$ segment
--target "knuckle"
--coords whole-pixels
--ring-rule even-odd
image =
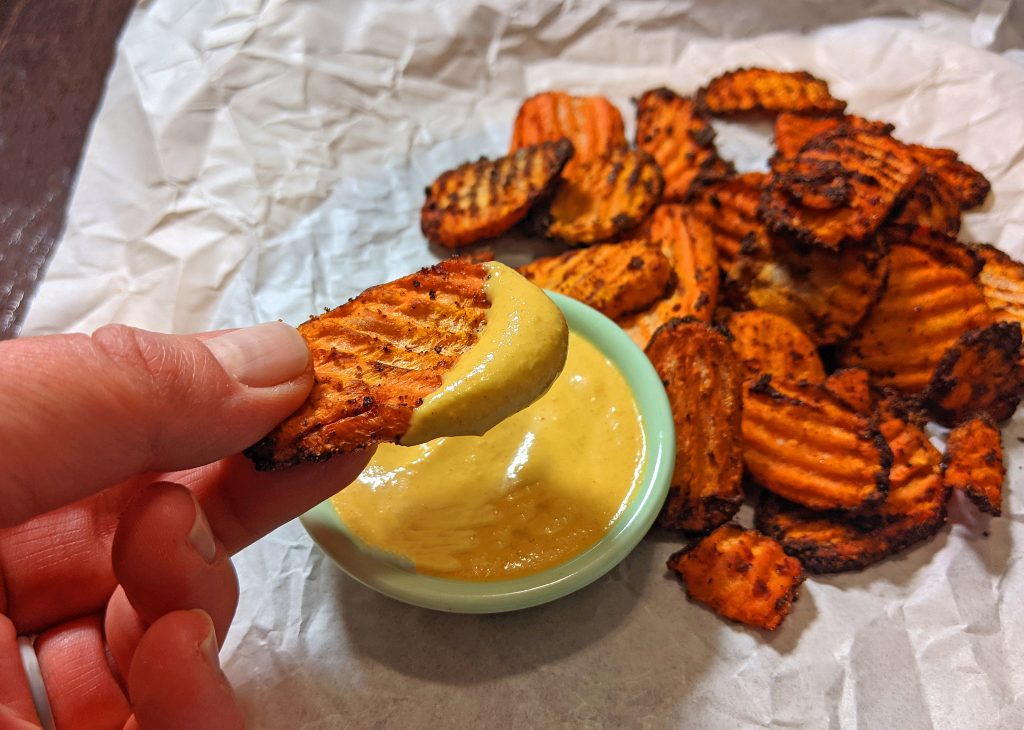
[[[92,335],[93,344],[107,356],[118,370],[140,389],[145,398],[155,398],[159,402],[174,398],[186,390],[194,375],[194,363],[190,363],[180,348],[169,346],[166,337],[123,325],[106,325]]]

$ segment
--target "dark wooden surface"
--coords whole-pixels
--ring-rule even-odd
[[[66,205],[88,129],[102,92],[118,35],[132,5],[131,0],[0,0],[0,339],[14,337],[63,228]]]

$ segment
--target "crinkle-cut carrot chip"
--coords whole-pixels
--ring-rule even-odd
[[[644,308],[664,296],[673,278],[672,264],[659,247],[643,238],[619,243],[603,244],[567,252],[557,256],[541,258],[519,268],[520,273],[539,287],[553,290],[587,304],[611,318],[616,318]]]
[[[532,206],[549,195],[562,169],[573,153],[571,142],[564,139],[555,142],[547,142],[532,146],[496,160],[482,158],[478,161],[464,164],[441,175],[426,189],[426,199],[421,211],[421,229],[429,241],[450,248],[456,248],[502,234],[524,218]]]
[[[406,277],[367,290],[340,307],[309,320],[297,328],[310,348],[315,382],[307,401],[267,436],[244,453],[263,471],[307,461],[318,461],[377,443],[398,441],[407,429],[415,408],[441,385],[442,377],[477,341],[490,305],[484,290],[486,266],[451,259]]]
[[[677,456],[668,497],[658,520],[662,526],[694,533],[706,532],[729,520],[738,511],[742,498],[741,478],[743,469],[740,434],[743,372],[724,334],[700,321],[675,319],[658,329],[645,351],[665,385],[675,423]]]
[[[681,577],[689,597],[704,604],[722,616],[752,626],[773,631],[781,624],[791,609],[805,576],[800,561],[786,555],[777,542],[753,530],[744,530],[733,523],[720,527],[694,545],[672,555],[666,565]]]
[[[650,154],[661,167],[665,180],[664,199],[669,200],[685,200],[702,183],[732,174],[732,167],[718,156],[714,143],[714,132],[705,114],[697,108],[692,99],[680,96],[667,88],[658,88],[646,92],[637,100],[637,118],[636,145]]]
[[[980,510],[996,516],[1001,515],[1002,489],[1006,474],[1003,448],[999,429],[987,416],[979,416],[965,421],[951,431],[947,438],[946,451],[942,463],[943,479],[948,488],[962,490]]]
[[[777,378],[821,382],[825,380],[824,368],[815,345],[806,334],[790,320],[782,316],[759,310],[751,310],[732,313],[724,323],[734,338],[731,346],[745,369],[747,379],[756,378],[764,373]]]
[[[819,384],[781,380],[765,375],[755,381],[748,381],[744,387],[742,423],[744,460],[747,470],[759,485],[787,499],[815,509],[830,509],[864,512],[874,509],[883,502],[889,489],[889,470],[893,455],[872,419],[858,413]]]
[[[626,144],[623,120],[620,112],[609,100],[601,96],[573,96],[560,91],[549,91],[532,96],[522,103],[514,123],[510,153],[544,142],[554,142],[564,137],[572,142],[575,153],[565,170],[566,175],[572,174],[579,165],[604,156],[613,150]]]
[[[789,72],[762,68],[741,68],[723,74],[713,79],[698,92],[698,103],[714,115],[726,115],[750,112],[810,112],[832,114],[841,114],[846,106],[845,102],[832,97],[827,83],[804,71]]]

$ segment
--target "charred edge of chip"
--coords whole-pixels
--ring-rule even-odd
[[[954,236],[919,225],[890,223],[879,229],[879,240],[889,247],[893,245],[906,245],[917,249],[938,260],[942,264],[952,266],[959,269],[973,279],[982,272],[985,262],[983,256],[972,246],[965,245],[957,240]]]
[[[995,420],[1001,422],[1012,416],[1021,398],[1021,390],[1024,385],[1024,372],[1019,363],[1022,340],[1021,323],[1003,320],[983,328],[973,329],[964,333],[955,344],[945,352],[936,367],[932,377],[921,398],[921,402],[936,419],[945,425],[956,425],[958,412],[942,407],[941,402],[959,383],[953,371],[966,350],[974,347],[991,348],[1000,353],[1017,373],[1018,382],[1013,393],[998,404],[998,411],[988,414]]]
[[[803,203],[804,196],[797,188],[805,186],[818,186],[822,189],[814,191],[830,202],[835,208],[849,201],[852,195],[851,174],[837,161],[823,161],[815,164],[813,170],[790,168],[778,174],[778,183],[787,194]]]
[[[780,403],[783,403],[797,407],[807,407],[806,403],[798,399],[787,395],[777,390],[771,385],[772,375],[765,373],[749,384],[748,388],[750,393],[764,396]]]
[[[844,520],[842,515],[832,512],[813,512],[765,491],[755,510],[754,524],[757,529],[778,542],[786,554],[798,559],[808,571],[817,574],[839,573],[862,570],[904,550],[935,535],[948,520],[945,499],[935,515],[924,522],[911,526],[895,523],[861,520]],[[863,551],[854,556],[840,554],[832,544],[807,538],[792,538],[786,536],[786,528],[772,524],[771,520],[787,509],[808,512],[822,519],[835,520],[867,539],[874,533],[882,540],[881,532],[885,531],[889,533],[879,545],[882,549]]]
[[[773,197],[775,175],[773,175],[761,193],[757,209],[758,216],[773,233],[789,236],[795,241],[809,245],[821,247],[822,243],[810,228],[791,224],[784,208],[780,210],[773,203]],[[782,190],[783,195],[789,195],[786,191]],[[830,244],[827,248],[834,248]]]
[[[906,394],[889,387],[882,387],[872,386],[872,400],[879,404],[880,408],[890,415],[918,428],[923,428],[927,420],[927,409],[920,394]]]
[[[962,491],[968,499],[980,511],[998,518],[1002,515],[1001,506],[993,506],[986,496],[977,492],[976,490],[971,489]]]
[[[847,104],[845,101],[834,97],[827,82],[805,71],[782,71],[760,67],[740,67],[721,74],[710,81],[698,90],[695,96],[695,104],[700,108],[708,113],[713,114],[706,101],[707,92],[715,83],[728,81],[738,74],[750,72],[759,72],[771,74],[779,74],[790,77],[802,82],[816,82],[824,85],[829,98],[833,102],[830,108],[825,109],[817,108],[800,111],[794,110],[790,113],[812,115],[818,117],[834,117],[844,115]],[[758,106],[754,111],[758,111],[762,108]],[[735,113],[727,112],[731,116]]]
[[[876,507],[883,502],[888,495],[891,487],[890,473],[894,460],[894,456],[890,446],[878,426],[877,416],[873,416],[870,420],[868,430],[864,435],[866,439],[871,441],[878,452],[880,469],[874,473],[876,488],[876,494],[866,500],[865,505],[857,510],[861,512]]]
[[[734,336],[724,324],[720,323],[715,323],[711,324],[693,315],[687,315],[683,317],[675,317],[659,327],[651,336],[652,342],[661,330],[670,331],[684,325],[698,325],[703,329],[719,334],[731,342],[735,340]]]
[[[688,534],[701,535],[707,534],[724,524],[734,517],[741,507],[743,500],[742,492],[730,497],[725,497],[715,494],[706,496],[701,499],[707,525],[699,531],[691,530],[685,530]]]

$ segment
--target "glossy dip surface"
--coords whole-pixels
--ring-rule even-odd
[[[411,422],[401,442],[406,445],[422,444],[440,434],[481,435],[497,423],[535,401],[551,384],[565,363],[568,339],[568,326],[559,308],[545,293],[514,270],[498,262],[484,263],[488,273],[483,289],[491,306],[487,309],[485,326],[475,345],[460,357],[444,376],[440,387],[428,396],[413,412]]]
[[[529,407],[498,424],[481,437],[448,437],[409,447],[386,445],[379,447],[373,460],[357,481],[331,499],[345,525],[366,546],[408,559],[420,573],[471,581],[497,580],[532,574],[568,560],[600,540],[628,504],[643,475],[646,447],[638,411],[629,386],[619,371],[588,340],[571,333],[565,368],[547,393]]]

